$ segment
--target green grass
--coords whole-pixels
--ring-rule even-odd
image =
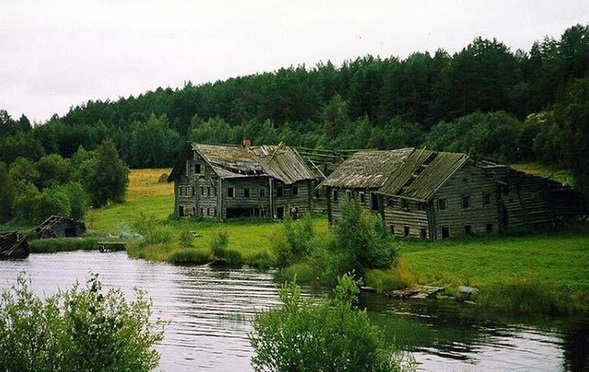
[[[67,251],[86,250],[98,250],[98,239],[90,237],[84,238],[63,238],[29,240],[29,246],[32,253],[51,253]]]
[[[574,178],[571,173],[556,166],[543,164],[539,162],[527,162],[525,163],[520,163],[509,165],[513,168],[520,171],[543,177],[551,179],[562,183],[565,185],[574,186]]]

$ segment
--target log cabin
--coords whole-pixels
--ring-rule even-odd
[[[360,153],[349,159],[319,186],[328,188],[328,217],[331,224],[338,221],[341,201],[356,197],[365,208],[380,216],[394,235],[430,240],[476,234],[490,234],[506,228],[519,228],[525,226],[553,226],[559,222],[587,218],[589,209],[586,199],[583,195],[555,181],[517,171],[506,166],[483,160],[478,160],[461,153],[438,152],[419,149],[408,148],[398,150]],[[366,160],[366,166],[362,168],[362,160]]]
[[[180,218],[199,217],[221,221],[232,218],[247,217],[276,218],[281,219],[289,215],[296,219],[300,214],[310,212],[315,180],[314,176],[296,150],[281,143],[275,146],[252,146],[247,140],[240,146],[193,144],[187,144],[168,178],[168,182],[174,182],[175,199],[174,208],[174,215]]]

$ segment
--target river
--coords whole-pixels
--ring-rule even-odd
[[[252,330],[250,321],[255,311],[278,305],[278,288],[272,281],[272,274],[248,269],[234,270],[223,270],[202,266],[180,266],[129,259],[125,252],[105,253],[80,251],[49,254],[34,254],[23,261],[0,261],[0,291],[10,287],[20,272],[24,271],[31,277],[33,290],[40,295],[52,295],[59,288],[69,288],[76,280],[84,282],[90,273],[98,273],[104,288],[118,287],[131,295],[133,286],[144,289],[153,300],[155,314],[170,321],[164,341],[158,347],[161,353],[160,371],[251,371],[250,359],[253,354],[246,335]],[[589,319],[560,319],[524,324],[517,322],[479,321],[471,309],[458,307],[453,301],[391,301],[375,295],[365,295],[361,301],[389,337],[398,332],[397,339],[419,364],[419,370],[430,371],[531,371],[580,371],[589,369]],[[306,296],[322,296],[326,294],[303,288]]]

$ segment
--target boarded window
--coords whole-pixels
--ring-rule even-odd
[[[438,209],[441,210],[445,210],[446,208],[446,199],[438,199]]]
[[[468,196],[462,196],[461,201],[462,199],[461,205],[462,203],[462,208],[469,208],[470,206],[470,197]]]
[[[235,192],[234,187],[228,187],[227,192],[227,196],[229,197],[233,197],[235,196]]]
[[[464,233],[467,235],[471,235],[472,233],[472,226],[470,225],[464,225]]]
[[[244,188],[243,192],[244,194],[244,198],[249,198],[250,196],[250,190],[251,192],[250,188],[246,188],[248,187]]]
[[[259,197],[261,198],[265,198],[266,196],[266,189],[262,188],[259,191]]]
[[[294,196],[298,196],[299,192],[298,186],[293,186],[292,189],[292,195]]]
[[[196,174],[200,174],[201,172],[201,164],[196,163],[194,166],[194,173]]]

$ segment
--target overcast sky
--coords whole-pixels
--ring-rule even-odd
[[[369,54],[382,57],[396,56],[403,58],[416,51],[434,52],[441,47],[450,53],[458,52],[478,36],[498,39],[513,50],[529,50],[534,41],[550,36],[558,39],[565,29],[576,24],[589,25],[589,0],[395,0],[381,1],[311,0],[297,1],[263,0],[232,1],[168,0],[0,0],[0,109],[6,109],[15,120],[24,113],[32,121],[45,121],[54,114],[63,115],[73,106],[91,100],[114,100],[161,87],[183,87],[185,80],[197,84],[302,64],[312,66],[330,59],[337,67],[346,60]]]

